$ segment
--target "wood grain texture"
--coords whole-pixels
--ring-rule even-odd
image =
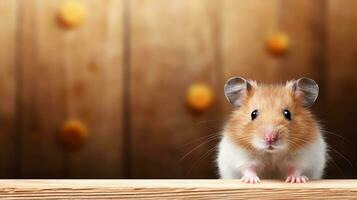
[[[115,0],[102,2],[94,1],[82,1],[87,13],[86,21],[80,26],[72,30],[68,30],[60,26],[56,21],[57,13],[62,1],[49,1],[45,3],[38,1],[23,1],[23,6],[21,43],[23,51],[21,69],[21,99],[22,150],[22,177],[53,178],[62,178],[66,177],[79,178],[87,177],[114,178],[122,177],[121,165],[122,155],[121,143],[122,119],[122,1]],[[82,149],[69,151],[58,143],[58,134],[65,121],[72,119],[80,120],[88,129],[90,134]]]
[[[355,10],[357,2],[352,0],[327,0],[326,39],[326,84],[328,91],[326,104],[328,109],[328,120],[327,125],[332,134],[327,135],[335,134],[343,138],[334,137],[329,140],[329,143],[332,148],[330,152],[337,165],[334,170],[330,173],[332,177],[342,177],[357,178],[357,173],[356,167],[357,165],[357,156],[355,153],[355,144],[357,140],[356,134],[357,130],[354,117],[350,116],[357,116],[357,108],[356,104],[357,94],[357,80],[356,71],[357,61],[356,57],[357,49],[357,16]]]
[[[0,155],[0,177],[5,178],[14,177],[15,157],[15,146],[16,142],[15,131],[15,124],[16,82],[16,52],[17,18],[17,1],[15,0],[0,1],[0,22],[1,26],[0,37],[0,47],[1,45],[0,54],[0,144],[1,148]]]
[[[353,8],[357,7],[357,2],[352,0],[344,0],[340,1],[334,0],[329,0],[327,4],[328,8],[327,23],[327,57],[326,57],[328,65],[327,71],[329,92],[329,100],[336,103],[347,105],[354,105],[355,101],[354,98],[340,98],[347,94],[351,97],[357,97],[356,83],[357,79],[356,73],[355,73],[357,61],[356,57],[357,47],[357,27],[353,25],[357,23],[357,17]]]
[[[65,77],[66,71],[64,67],[65,61],[65,42],[62,31],[56,22],[56,14],[61,1],[45,1],[35,0],[33,1],[21,1],[20,19],[21,23],[20,30],[20,45],[21,53],[19,56],[20,61],[19,86],[19,98],[20,98],[18,126],[20,126],[21,136],[21,146],[18,146],[22,154],[20,155],[22,160],[20,164],[21,170],[20,177],[38,177],[56,178],[62,177],[65,173],[65,166],[64,153],[58,144],[57,137],[59,127],[66,117],[66,81]]]
[[[273,82],[277,76],[279,71],[278,70],[277,59],[268,54],[265,48],[266,39],[278,31],[279,31],[278,23],[280,0],[269,0],[265,1],[255,0],[248,1],[240,0],[223,0],[222,11],[222,48],[222,65],[224,68],[224,79],[226,80],[233,76],[239,76],[260,81]]]
[[[154,0],[155,1],[133,0],[130,4],[130,58],[131,62],[130,71],[130,87],[131,133],[132,177],[138,178],[207,177],[214,177],[213,160],[214,145],[209,142],[194,149],[199,143],[187,144],[192,141],[217,131],[219,108],[217,101],[213,109],[209,109],[204,113],[197,115],[190,112],[186,107],[185,96],[188,88],[192,83],[201,82],[208,84],[220,97],[222,91],[217,89],[218,79],[221,75],[218,68],[217,55],[218,21],[217,10],[217,1],[207,1],[203,0],[193,1],[188,0],[176,1]],[[199,122],[213,119],[213,123],[200,124]],[[186,157],[183,155],[193,149],[191,154]]]
[[[325,56],[325,6],[324,1],[319,0],[317,1],[299,0],[283,1],[280,2],[279,19],[279,24],[280,30],[288,35],[291,44],[287,55],[282,56],[281,60],[279,63],[279,73],[277,74],[276,81],[284,81],[292,79],[296,79],[304,76],[312,78],[319,83],[321,88],[324,88],[324,76],[323,76]]]
[[[244,184],[237,180],[2,180],[0,183],[0,197],[4,199],[102,199],[128,199],[132,198],[139,199],[213,199],[221,198],[227,199],[245,199],[249,198],[260,199],[272,199],[276,200],[285,199],[357,199],[357,180],[330,180],[314,181],[302,184],[290,184],[277,181],[272,181],[266,180],[259,184]]]
[[[82,2],[87,11],[87,16],[83,25],[74,31],[61,30],[65,40],[65,62],[64,64],[66,80],[65,84],[66,90],[66,102],[68,103],[66,119],[78,119],[84,123],[88,128],[88,140],[80,151],[69,152],[67,158],[67,177],[76,178],[117,178],[122,177],[123,173],[121,164],[123,151],[122,146],[122,135],[123,77],[123,0],[117,0],[99,1],[95,0],[83,0]]]
[[[313,1],[301,0],[283,1],[273,0],[261,2],[262,1],[235,1],[227,0],[223,2],[222,23],[222,52],[223,66],[225,66],[225,78],[236,75],[254,79],[261,81],[272,82],[284,81],[302,76],[308,76],[323,81],[320,70],[324,60],[324,51],[323,47],[324,31],[324,5],[322,1]],[[267,38],[279,32],[283,32],[289,37],[291,45],[286,55],[276,57],[269,54],[265,48],[265,43]],[[321,15],[316,15],[316,13],[321,13]]]

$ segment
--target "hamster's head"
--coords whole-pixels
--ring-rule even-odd
[[[258,84],[254,81],[249,81],[239,77],[233,77],[226,82],[225,89],[225,94],[228,101],[236,108],[227,124],[226,133],[237,145],[250,151],[272,153],[297,151],[315,140],[318,133],[318,126],[316,121],[308,108],[314,103],[318,95],[318,85],[312,79],[306,78],[301,78],[297,80],[289,81],[285,84],[281,85],[263,85]]]

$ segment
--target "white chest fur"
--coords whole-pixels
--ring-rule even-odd
[[[320,133],[315,141],[314,141],[305,148],[294,154],[272,154],[266,153],[259,155],[253,155],[232,142],[230,140],[227,136],[223,136],[221,141],[219,144],[217,161],[220,177],[226,179],[242,178],[244,169],[252,165],[256,166],[258,176],[261,178],[278,179],[286,178],[289,165],[297,168],[306,176],[311,179],[318,179],[322,177],[326,161],[326,144]]]

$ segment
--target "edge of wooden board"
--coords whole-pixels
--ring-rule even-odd
[[[266,189],[337,189],[357,189],[357,179],[338,179],[316,180],[310,181],[306,183],[287,183],[277,180],[262,180],[261,183],[255,184],[247,184],[243,183],[239,180],[202,179],[144,179],[126,179],[128,180],[120,179],[115,180],[113,179],[98,180],[94,179],[61,179],[53,180],[43,179],[39,180],[31,179],[8,179],[6,180],[0,180],[0,188],[34,188],[38,189],[45,188],[62,188],[60,189],[69,188],[205,188],[220,189],[224,188],[231,189],[251,189],[255,188]]]

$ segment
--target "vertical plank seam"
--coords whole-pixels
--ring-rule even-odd
[[[318,52],[321,54],[320,65],[318,68],[318,73],[322,75],[321,76],[320,81],[321,79],[320,85],[322,85],[325,90],[322,94],[321,97],[322,103],[321,101],[321,106],[323,110],[325,110],[327,97],[327,93],[329,90],[325,87],[328,85],[326,81],[328,80],[327,75],[328,73],[325,71],[328,69],[327,64],[327,57],[328,53],[327,46],[326,42],[327,42],[327,15],[327,10],[328,6],[327,5],[327,1],[322,0],[320,5],[321,9],[321,15],[322,19],[321,22],[322,24],[320,28],[321,28],[321,36],[317,38],[321,39],[318,41],[321,45],[319,49],[320,50],[322,51]]]
[[[215,26],[216,32],[216,39],[215,37],[216,42],[215,47],[216,45],[216,52],[215,50],[216,58],[216,70],[217,78],[216,82],[218,89],[217,87],[217,91],[221,91],[221,84],[223,83],[224,79],[224,75],[223,68],[222,63],[223,65],[222,58],[222,39],[223,41],[222,34],[222,22],[223,24],[222,15],[222,1],[224,4],[224,1],[218,0],[216,2],[217,6],[217,10],[215,18],[216,18],[216,22]],[[223,91],[222,94],[223,96]]]
[[[214,18],[215,18],[215,23],[214,27],[215,35],[215,42],[214,47],[215,45],[215,64],[214,68],[215,86],[214,90],[216,94],[216,106],[215,110],[217,117],[218,118],[222,119],[223,115],[223,103],[225,103],[225,101],[222,102],[223,92],[224,78],[224,74],[222,56],[222,40],[223,42],[222,34],[223,12],[223,5],[224,1],[218,0],[215,1],[216,6],[216,10]],[[215,165],[212,164],[215,162],[209,162],[211,163],[210,168],[215,170],[214,175],[215,173],[215,177],[211,177],[211,178],[215,178],[219,177],[218,172]],[[218,124],[221,128],[224,124]],[[210,158],[214,157],[216,155],[212,156],[212,154],[211,154]]]
[[[285,33],[286,31],[283,25],[283,17],[284,19],[283,11],[285,8],[285,4],[284,0],[278,0],[280,1],[276,1],[275,9],[276,23],[274,24],[275,28],[276,29],[272,31],[274,31],[273,34],[277,34],[275,33],[274,32],[283,32]],[[283,81],[284,84],[284,81],[280,75],[281,72],[284,67],[284,63],[280,58],[275,64],[275,65],[277,68],[277,69],[274,75],[279,81]],[[289,34],[288,32],[287,34]],[[279,74],[276,74],[277,73]]]
[[[130,0],[123,0],[123,40],[121,45],[123,45],[123,83],[122,87],[123,91],[123,106],[122,121],[123,125],[122,134],[122,169],[124,178],[130,178],[131,176],[131,137],[130,139],[131,133],[131,124],[130,101],[130,66],[131,68],[130,48]]]
[[[69,75],[70,71],[69,69],[70,63],[69,58],[70,60],[70,54],[68,53],[69,49],[70,38],[68,34],[64,33],[63,34],[63,38],[62,38],[64,43],[63,62],[63,81],[64,85],[63,87],[65,91],[65,102],[63,102],[64,106],[64,111],[63,115],[64,119],[73,117],[70,112],[71,108],[69,90],[70,92],[70,79]],[[70,178],[72,174],[71,173],[71,155],[67,153],[62,153],[63,169],[63,174],[64,178]]]
[[[216,109],[216,114],[219,116],[217,117],[221,119],[223,118],[224,108],[224,103],[226,103],[225,99],[222,100],[224,97],[223,87],[225,82],[224,74],[224,70],[222,53],[223,39],[222,35],[223,25],[223,5],[225,1],[217,0],[216,0],[217,8],[216,6],[217,11],[215,15],[216,21],[215,27],[216,31],[215,46],[216,47],[215,54],[215,62],[216,66],[215,67],[216,81],[215,92],[217,93],[216,96],[217,103],[216,104],[217,108]],[[218,126],[223,127],[223,123]]]
[[[23,9],[23,1],[19,0],[16,0],[16,17],[15,46],[15,57],[14,55],[15,71],[15,113],[13,125],[14,127],[14,167],[13,166],[14,171],[13,174],[15,178],[22,178],[21,166],[22,168],[22,154],[23,150],[22,133],[23,120],[22,113],[23,110],[22,105],[22,100],[21,96],[22,90],[22,69],[23,65],[22,60],[23,51],[22,50],[22,38],[21,40],[22,32],[22,24],[23,12],[21,12]]]

